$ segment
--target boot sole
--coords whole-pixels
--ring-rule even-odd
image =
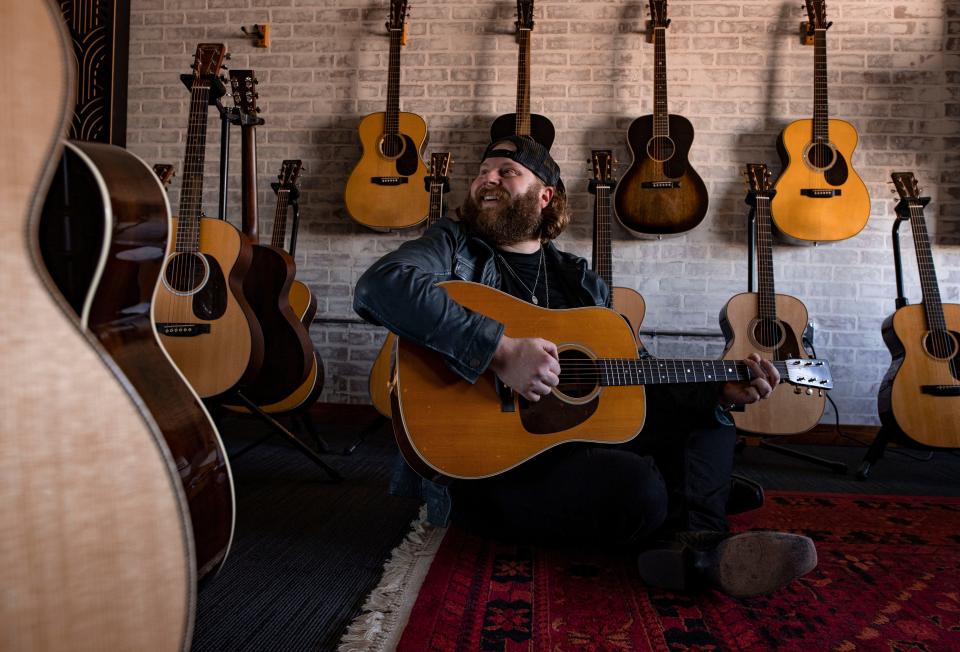
[[[716,588],[733,597],[747,597],[770,593],[813,570],[817,564],[817,552],[812,540],[805,536],[787,533],[761,531],[738,534],[722,541],[713,551],[704,554],[697,564]]]

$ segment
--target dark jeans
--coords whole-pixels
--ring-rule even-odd
[[[664,419],[649,418],[645,428],[634,440],[616,447],[565,443],[512,470],[489,479],[452,482],[452,522],[507,538],[528,541],[591,541],[634,546],[655,533],[692,530],[727,530],[725,510],[730,484],[736,435],[735,427],[718,425],[679,426]]]

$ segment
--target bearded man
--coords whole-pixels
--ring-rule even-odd
[[[677,590],[712,586],[737,597],[769,593],[816,567],[816,551],[809,537],[772,531],[729,535],[726,519],[736,434],[725,410],[767,398],[779,381],[777,369],[754,354],[747,362],[754,378],[750,381],[678,386],[661,385],[646,387],[647,419],[641,434],[617,447],[573,442],[555,447],[514,468],[491,478],[453,481],[442,487],[424,480],[421,493],[427,499],[431,522],[442,526],[448,521],[513,539],[537,542],[589,541],[597,544],[627,546],[637,551],[641,577],[650,585]],[[529,401],[537,401],[558,385],[560,369],[556,344],[542,338],[513,338],[504,334],[504,324],[458,305],[436,282],[461,279],[485,284],[547,309],[610,305],[610,290],[582,258],[559,250],[552,244],[570,222],[559,168],[547,150],[530,138],[515,136],[489,144],[462,207],[460,220],[442,219],[420,236],[380,259],[358,280],[353,308],[362,317],[443,356],[448,367],[470,384],[488,370]],[[395,477],[394,489],[402,483],[403,472]]]

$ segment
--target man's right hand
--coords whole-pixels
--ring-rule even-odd
[[[530,401],[535,402],[549,393],[559,382],[560,367],[556,345],[549,341],[541,338],[513,338],[503,334],[490,364],[490,369],[499,377],[501,381]]]

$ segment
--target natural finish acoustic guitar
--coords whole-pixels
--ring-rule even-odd
[[[549,150],[555,138],[555,128],[551,121],[543,115],[531,113],[530,102],[531,52],[531,37],[534,27],[533,13],[534,7],[534,0],[517,0],[516,36],[519,44],[518,63],[516,112],[500,115],[491,126],[491,141],[514,135],[530,137]]]
[[[611,150],[592,150],[592,160],[593,179],[589,185],[589,191],[595,195],[592,262],[592,268],[605,282],[612,292],[612,307],[626,319],[637,339],[638,347],[640,344],[639,332],[645,313],[645,301],[640,293],[631,288],[613,285],[611,221],[611,193],[617,184],[614,175],[614,158]]]
[[[0,273],[8,291],[0,305],[0,582],[0,649],[89,651],[116,650],[186,651],[190,647],[196,595],[192,539],[183,489],[177,471],[155,423],[122,373],[91,334],[81,332],[65,301],[41,267],[36,234],[40,208],[62,152],[62,142],[74,105],[75,61],[58,4],[40,1],[0,3],[0,20],[5,28],[0,83],[6,96],[0,130]]]
[[[421,157],[427,140],[427,127],[423,118],[417,114],[399,111],[400,63],[401,46],[406,42],[406,0],[391,0],[387,26],[390,36],[390,45],[386,111],[370,114],[363,118],[358,128],[363,150],[362,156],[348,179],[345,191],[345,202],[348,213],[358,223],[375,230],[401,229],[415,226],[425,219],[428,211],[427,196],[422,190],[427,170]]]
[[[629,127],[627,138],[633,158],[631,165],[617,186],[614,198],[616,214],[621,224],[632,234],[639,237],[655,237],[680,234],[696,227],[705,217],[708,206],[708,194],[704,183],[689,161],[689,152],[694,136],[693,126],[686,117],[668,112],[666,58],[666,31],[669,26],[666,0],[649,0],[654,47],[654,101],[653,114],[639,117]]]
[[[198,44],[191,84],[191,99],[178,216],[172,220],[168,249],[154,301],[154,320],[161,342],[201,398],[219,397],[236,388],[241,381],[255,378],[263,360],[263,336],[258,323],[243,294],[243,279],[252,258],[251,244],[238,230],[226,221],[208,218],[201,215],[207,120],[212,82],[216,81],[227,50],[223,44]]]
[[[601,307],[549,310],[536,306],[484,285],[457,280],[439,284],[461,305],[505,324],[505,333],[512,337],[542,337],[557,344],[561,367],[560,382],[552,393],[531,403],[504,388],[489,370],[471,385],[450,370],[441,356],[403,339],[398,342],[393,403],[393,425],[400,450],[413,469],[426,477],[484,478],[506,471],[554,446],[571,441],[623,444],[641,431],[645,417],[643,384],[707,383],[750,379],[749,369],[743,361],[639,359],[634,334],[618,312]],[[774,362],[785,382],[825,389],[832,387],[828,365],[820,360],[794,360]]]
[[[915,442],[931,447],[960,448],[960,305],[942,303],[923,210],[930,198],[921,197],[916,179],[911,172],[897,172],[892,174],[893,181],[901,200],[897,207],[898,216],[910,222],[917,258],[922,291],[922,304],[902,306],[882,324],[882,336],[892,356],[891,365],[882,382],[878,396],[879,415],[883,424],[897,429]]]
[[[833,24],[826,21],[825,0],[805,0],[810,21],[804,25],[814,44],[814,112],[812,120],[805,119],[792,122],[780,134],[777,145],[784,169],[776,183],[776,194],[771,202],[772,222],[787,239],[805,243],[827,242],[847,239],[859,233],[867,223],[870,213],[870,199],[866,187],[852,166],[852,159],[858,139],[856,129],[849,122],[829,118],[826,31]]]
[[[381,415],[391,419],[390,393],[393,381],[394,359],[396,336],[389,331],[371,370],[368,385],[372,404]],[[430,174],[428,178],[429,188],[429,213],[427,223],[428,228],[439,220],[444,215],[443,195],[450,190],[449,181],[449,174],[452,163],[450,152],[438,152],[431,155]]]
[[[756,227],[757,291],[738,294],[730,299],[720,312],[720,325],[727,341],[722,359],[741,359],[755,352],[764,358],[775,361],[808,357],[802,345],[802,336],[808,321],[807,309],[799,299],[775,292],[770,215],[770,201],[775,192],[771,189],[769,169],[763,164],[747,164],[746,175],[749,187],[747,202],[753,206]],[[737,427],[742,432],[763,435],[786,435],[806,432],[818,424],[823,414],[826,400],[822,393],[812,388],[806,390],[779,385],[765,401],[743,406],[743,411],[730,412]]]

